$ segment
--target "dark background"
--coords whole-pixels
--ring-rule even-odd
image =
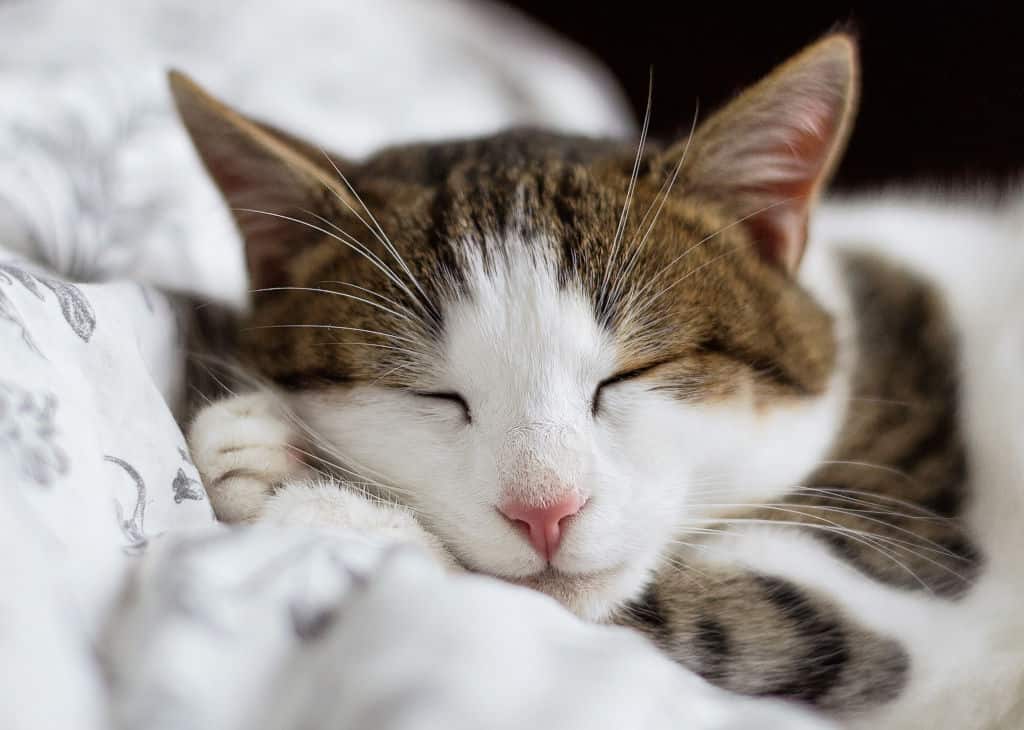
[[[639,119],[646,103],[650,68],[655,73],[651,131],[661,139],[688,130],[698,98],[702,116],[803,46],[833,28],[851,29],[859,36],[863,69],[863,90],[859,118],[835,184],[847,190],[889,182],[928,180],[970,185],[978,181],[994,181],[1001,186],[1024,177],[1024,25],[1016,13],[987,8],[983,2],[972,3],[973,12],[947,11],[938,3],[920,8],[893,0],[885,10],[822,2],[810,9],[789,9],[773,3],[684,2],[619,1],[608,4],[533,0],[512,0],[512,4],[585,48],[602,60],[622,83]]]

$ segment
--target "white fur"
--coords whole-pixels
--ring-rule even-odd
[[[970,728],[1024,728],[1024,614],[1019,607],[1024,591],[1024,373],[1024,198],[1018,196],[1002,206],[979,200],[891,196],[873,201],[849,201],[829,208],[820,225],[821,234],[848,246],[858,239],[932,278],[945,292],[962,344],[961,372],[963,379],[961,414],[965,424],[972,475],[972,503],[967,515],[970,534],[977,539],[987,561],[980,582],[963,600],[953,603],[926,600],[904,601],[890,611],[869,610],[907,643],[916,667],[913,685],[886,713],[894,727]]]
[[[674,532],[689,518],[704,518],[716,501],[750,502],[777,497],[823,457],[847,398],[843,378],[837,378],[823,399],[760,413],[746,394],[717,406],[687,404],[636,382],[620,382],[602,395],[602,412],[595,419],[590,405],[598,383],[616,372],[617,346],[597,325],[587,296],[571,287],[559,288],[555,265],[542,242],[521,241],[514,233],[487,248],[506,252],[506,259],[488,267],[474,252],[480,247],[471,243],[464,247],[470,294],[447,305],[443,360],[419,390],[458,391],[470,405],[473,423],[466,425],[458,406],[368,384],[336,392],[299,393],[291,405],[353,470],[400,488],[402,497],[465,565],[479,571],[515,580],[527,580],[545,569],[544,562],[496,508],[505,498],[525,498],[542,504],[569,490],[589,499],[566,531],[551,566],[570,577],[551,588],[557,593],[572,582],[571,595],[559,595],[574,611],[589,618],[601,618],[620,602],[637,594]],[[710,495],[707,485],[711,480],[736,486]]]
[[[345,530],[363,535],[372,540],[412,544],[424,549],[442,566],[453,570],[459,568],[451,555],[435,536],[425,531],[410,511],[399,506],[374,500],[332,480],[309,480],[305,481],[291,481],[277,489],[264,505],[261,521],[270,524]]]
[[[855,728],[919,728],[959,730],[1019,729],[1024,726],[1024,614],[1019,607],[1024,591],[1024,420],[1024,231],[1022,209],[961,201],[890,195],[880,198],[826,204],[816,220],[803,282],[817,293],[824,293],[821,264],[839,249],[873,250],[901,262],[937,283],[944,291],[962,343],[963,418],[966,425],[972,475],[972,505],[968,514],[969,532],[978,541],[986,561],[980,581],[962,600],[952,601],[917,592],[890,589],[866,577],[822,549],[814,540],[783,528],[747,527],[702,552],[703,557],[743,563],[831,594],[859,622],[901,642],[911,655],[911,681],[897,700],[851,723]]]
[[[264,503],[275,485],[308,476],[308,469],[289,452],[289,447],[299,442],[297,431],[282,415],[272,396],[266,393],[253,393],[220,401],[200,411],[189,429],[188,437],[194,460],[206,486],[211,505],[220,520],[227,522],[245,522],[254,520],[261,516]]]
[[[409,510],[362,494],[354,485],[313,478],[314,471],[299,459],[295,450],[304,440],[283,403],[272,392],[260,391],[220,401],[202,410],[191,425],[189,438],[194,460],[206,484],[210,501],[219,519],[230,523],[258,521],[270,524],[346,530],[380,540],[413,544],[424,548],[445,568],[456,569],[456,563],[437,538],[424,530]]]
[[[364,385],[347,391],[299,394],[290,404],[332,446],[333,454],[370,480],[396,488],[396,494],[464,565],[516,581],[543,569],[542,562],[495,508],[508,495],[541,500],[572,489],[590,500],[568,529],[552,565],[572,578],[576,593],[558,596],[580,615],[596,619],[639,587],[676,529],[712,510],[709,504],[770,500],[807,473],[823,455],[842,418],[854,341],[849,309],[833,265],[835,250],[858,246],[894,256],[941,285],[964,343],[964,405],[974,484],[969,524],[987,558],[981,582],[959,602],[891,589],[861,575],[806,536],[784,528],[747,527],[713,544],[703,557],[740,562],[831,594],[858,622],[897,639],[909,650],[912,669],[909,685],[898,699],[852,723],[856,727],[951,729],[1019,728],[1024,721],[1024,615],[1016,605],[1024,591],[1024,426],[1024,322],[1022,210],[933,205],[890,198],[825,204],[817,220],[801,275],[803,283],[838,320],[841,365],[826,395],[812,403],[757,412],[743,396],[718,406],[687,404],[628,380],[606,391],[598,418],[589,411],[594,387],[615,370],[616,347],[595,323],[589,303],[579,291],[557,287],[553,262],[513,235],[501,243],[509,261],[488,267],[466,249],[471,294],[448,304],[443,357],[421,385],[423,390],[456,390],[469,402],[473,421],[467,424],[458,405]],[[263,507],[273,520],[393,527],[423,544],[409,515],[364,514],[337,490],[294,486]]]

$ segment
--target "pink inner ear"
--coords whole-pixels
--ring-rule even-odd
[[[258,288],[285,284],[284,263],[288,249],[287,240],[295,235],[294,225],[272,215],[293,215],[294,211],[289,208],[285,195],[288,190],[277,169],[263,169],[271,166],[247,158],[248,149],[209,158],[208,165],[237,221],[242,235],[251,287]]]
[[[233,130],[228,134],[223,134],[204,148],[204,160],[237,222],[244,242],[246,260],[251,286],[256,289],[287,284],[286,262],[303,241],[311,236],[308,228],[278,216],[301,217],[302,204],[313,205],[302,200],[305,189],[302,181],[281,161]]]
[[[763,200],[766,209],[751,216],[747,225],[753,232],[761,254],[770,261],[777,262],[789,271],[795,269],[801,257],[806,239],[809,209],[818,186],[838,128],[840,110],[823,100],[812,98],[799,98],[786,110],[790,117],[775,132],[765,131],[767,145],[756,154],[765,169],[752,171],[752,178],[761,180],[750,187],[756,190],[755,196]]]
[[[799,262],[806,239],[807,231],[807,215],[805,211],[771,211],[755,215],[747,221],[748,227],[752,232],[759,252],[766,260],[778,263],[788,271],[794,270]]]

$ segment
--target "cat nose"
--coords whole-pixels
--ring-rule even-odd
[[[551,561],[559,546],[562,534],[562,522],[567,518],[579,512],[587,500],[577,494],[569,494],[548,505],[541,507],[518,501],[504,502],[498,510],[513,523],[521,526],[528,535],[529,541],[537,553],[547,561]]]

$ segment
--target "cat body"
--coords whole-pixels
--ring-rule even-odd
[[[660,645],[675,649],[684,663],[738,691],[760,694],[801,662],[791,652],[781,659],[779,642],[807,658],[806,670],[788,686],[788,694],[824,707],[852,727],[1016,728],[1024,722],[1021,701],[1024,624],[1012,608],[1024,587],[1018,557],[1024,547],[1021,521],[1024,511],[1021,408],[1024,389],[1016,370],[1024,349],[1024,331],[1011,313],[1023,311],[1020,209],[969,198],[957,202],[943,194],[889,195],[823,204],[816,217],[800,280],[824,302],[841,292],[856,358],[841,433],[822,461],[787,497],[758,512],[762,525],[733,524],[729,532],[695,546],[682,557],[711,577],[696,574],[645,597],[631,618],[644,623],[651,600],[669,618],[655,619],[647,630],[657,636],[660,622],[689,626],[682,643],[661,634]],[[789,625],[758,621],[757,600],[737,587],[736,565],[751,569],[745,580],[760,586],[766,575],[802,588],[803,595],[789,593],[784,615],[801,617]],[[693,605],[673,606],[671,595],[681,595],[691,585],[716,610],[710,618]],[[830,626],[830,612],[839,610],[847,619],[840,630]],[[716,656],[733,652],[732,665]],[[834,287],[837,266],[843,285]]]
[[[336,160],[309,144],[225,108],[181,76],[171,77],[179,108],[204,161],[232,208],[244,238],[254,291],[249,321],[239,334],[244,359],[272,388],[216,403],[198,415],[189,434],[194,457],[221,519],[345,527],[419,543],[450,567],[485,573],[548,593],[583,618],[631,625],[688,668],[731,690],[800,701],[859,727],[1015,727],[1024,668],[1024,621],[1013,611],[1024,582],[1014,559],[1024,546],[1022,325],[1020,217],[1013,211],[969,215],[880,201],[815,204],[848,134],[857,92],[855,53],[850,39],[833,35],[808,49],[673,145],[631,144],[523,130],[472,140],[386,149],[360,163]]]

